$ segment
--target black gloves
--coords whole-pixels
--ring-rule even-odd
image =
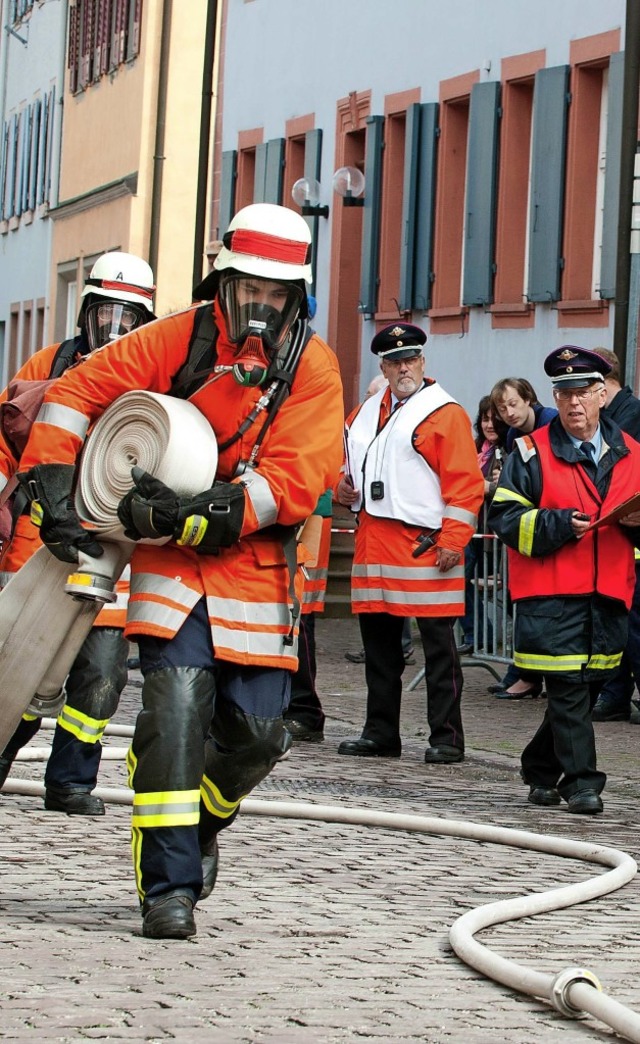
[[[75,563],[79,561],[78,551],[98,559],[105,552],[100,544],[90,532],[82,527],[73,507],[72,492],[75,469],[74,465],[50,464],[41,464],[16,477],[31,501],[31,520],[40,530],[41,539],[55,557],[64,562]]]
[[[176,493],[162,482],[138,467],[134,467],[131,472],[135,485],[121,500],[117,509],[118,517],[124,528],[125,535],[132,540],[139,540],[143,538],[157,538],[163,536],[172,536],[178,524],[179,499]]]
[[[244,491],[241,485],[222,482],[215,484],[213,488],[191,498],[181,497],[159,480],[135,466],[131,471],[135,486],[121,501],[118,507],[118,515],[126,536],[133,540],[171,536],[182,546],[193,547],[198,553],[211,553],[222,547],[229,547],[239,539],[244,515]]]

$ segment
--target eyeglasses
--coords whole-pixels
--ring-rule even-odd
[[[557,400],[565,402],[569,401],[575,397],[581,402],[588,402],[594,395],[598,395],[604,389],[600,387],[598,388],[572,389],[554,389],[554,396]]]
[[[99,325],[110,325],[115,318],[124,329],[129,330],[135,326],[139,317],[134,309],[116,303],[109,302],[100,305],[97,310],[97,318]]]

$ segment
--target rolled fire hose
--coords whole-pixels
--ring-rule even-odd
[[[599,1019],[629,1041],[640,1044],[640,1015],[604,993],[596,976],[586,968],[570,967],[555,975],[538,972],[494,953],[473,938],[475,933],[492,925],[565,908],[615,891],[630,881],[638,871],[635,861],[621,850],[593,843],[476,823],[407,814],[389,813],[366,809],[247,798],[242,803],[242,814],[312,820],[447,836],[531,850],[611,867],[607,872],[571,885],[488,904],[467,912],[455,921],[448,934],[452,947],[460,959],[486,976],[514,990],[547,1000],[564,1016],[575,1018],[587,1013]],[[32,796],[44,796],[44,786],[38,782],[8,778],[2,792]],[[105,801],[117,804],[133,804],[133,792],[127,788],[97,787],[92,793]],[[128,735],[134,730],[127,726],[120,726],[117,735]],[[114,748],[113,755],[123,756],[126,748]],[[23,750],[17,758],[31,760]],[[45,758],[50,748],[43,748]]]
[[[0,751],[5,747],[34,696],[53,696],[58,693],[102,605],[115,599],[114,587],[136,545],[125,537],[116,515],[120,498],[132,487],[131,468],[136,464],[157,477],[181,495],[194,495],[212,486],[217,466],[217,445],[213,431],[201,412],[187,401],[146,391],[134,391],[124,394],[107,409],[91,431],[81,455],[76,500],[78,515],[97,534],[105,552],[99,560],[80,553],[78,568],[69,576],[71,566],[56,559],[45,547],[40,548],[0,593]]]

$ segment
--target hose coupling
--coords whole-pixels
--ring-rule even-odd
[[[117,599],[114,579],[111,577],[89,572],[78,571],[69,575],[64,588],[65,592],[79,599],[104,603],[114,603]]]
[[[602,993],[602,986],[596,975],[587,969],[575,967],[571,967],[564,970],[557,975],[552,984],[550,998],[556,1009],[565,1016],[571,1018],[577,1018],[583,1015],[583,1010],[570,1003],[568,994],[571,986],[581,982],[591,986]]]
[[[66,701],[66,690],[60,689],[58,693],[51,696],[45,696],[37,693],[33,696],[29,705],[24,713],[38,717],[49,717],[56,718],[62,709]]]

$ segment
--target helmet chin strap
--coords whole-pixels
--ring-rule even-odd
[[[240,385],[256,387],[260,386],[265,382],[270,364],[270,360],[266,354],[262,336],[250,334],[239,344],[235,354],[236,358],[232,371],[234,378]]]

